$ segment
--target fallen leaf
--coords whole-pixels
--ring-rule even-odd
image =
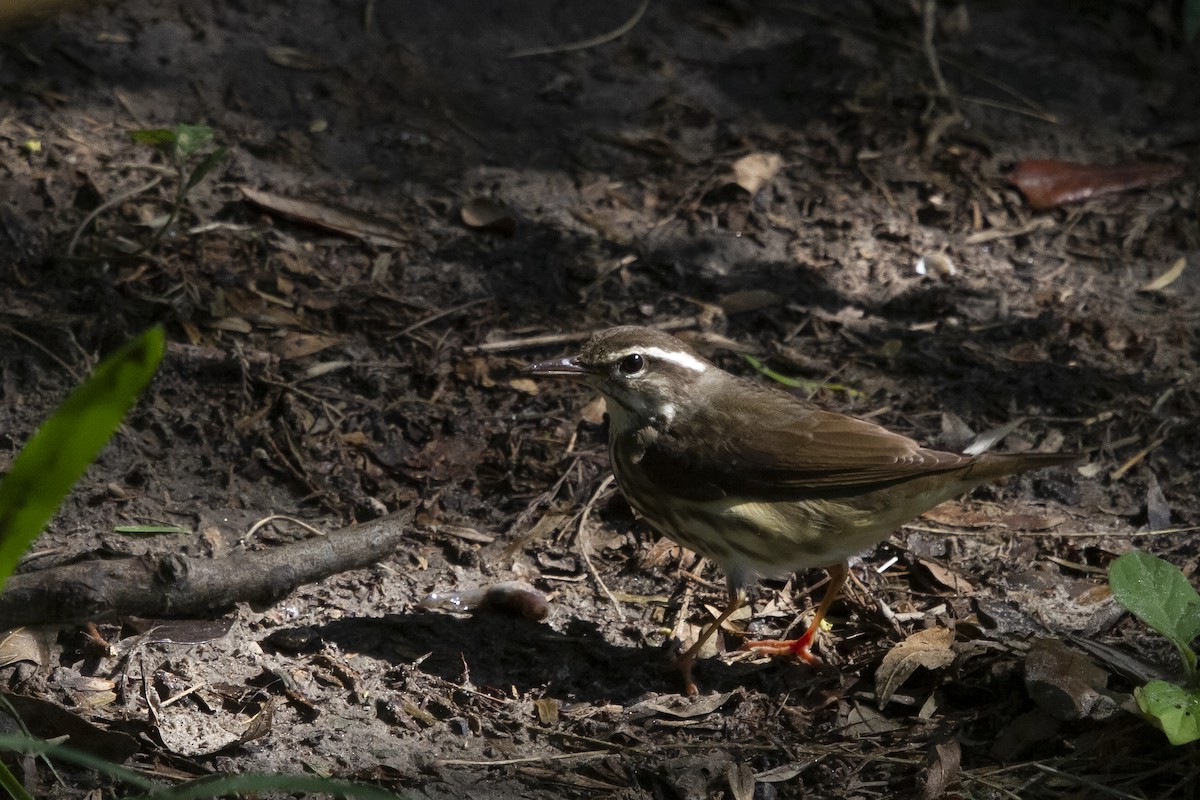
[[[226,635],[234,624],[234,618],[228,616],[212,620],[173,620],[132,617],[127,618],[127,623],[142,635],[144,643],[156,644],[163,643],[186,644],[200,644],[214,641]]]
[[[250,721],[237,741],[242,744],[262,738],[270,734],[273,726],[274,713],[281,699],[277,697],[271,697],[262,708]]]
[[[556,699],[550,698],[541,698],[533,702],[538,716],[539,722],[543,725],[552,725],[557,723],[559,719],[559,703]]]
[[[951,648],[954,636],[953,632],[945,628],[937,627],[916,632],[885,654],[876,672],[876,700],[880,709],[885,707],[895,692],[912,674],[919,666],[933,671],[942,668],[953,662],[955,656]]]
[[[680,719],[689,719],[709,714],[716,710],[727,702],[733,694],[732,691],[720,694],[691,697],[682,695],[665,695],[638,703],[630,708],[631,711],[642,710],[660,713]]]
[[[1182,275],[1187,263],[1185,257],[1180,257],[1169,269],[1153,280],[1140,287],[1139,291],[1146,292],[1151,292],[1160,291],[1174,282]]]
[[[1016,163],[1009,175],[1009,180],[1023,193],[1032,209],[1045,210],[1066,203],[1081,201],[1098,195],[1157,185],[1171,180],[1182,174],[1183,167],[1169,163],[1134,162],[1108,166],[1053,160],[1027,160]]]
[[[843,737],[850,740],[898,731],[907,727],[906,723],[885,717],[880,712],[856,702],[847,714],[846,723],[840,732]]]
[[[514,378],[509,381],[509,386],[513,389],[519,392],[530,395],[537,395],[540,391],[540,386],[536,381],[526,378]]]
[[[935,744],[930,750],[926,759],[926,767],[921,796],[923,800],[936,800],[944,795],[951,784],[957,781],[960,773],[961,747],[955,739]]]
[[[967,579],[957,572],[947,568],[933,560],[919,559],[918,563],[928,573],[932,580],[947,589],[961,595],[968,595],[976,592],[976,587]]]
[[[23,661],[32,663],[38,666],[43,666],[51,661],[50,652],[46,642],[24,627],[11,630],[5,633],[0,643],[0,667],[5,667]]]
[[[84,718],[47,700],[5,692],[1,695],[7,705],[14,709],[16,718],[23,720],[28,729],[28,733],[38,738],[65,737],[73,748],[114,763],[120,764],[139,751],[139,741],[126,734],[100,728]]]
[[[1114,714],[1118,707],[1116,702],[1107,692],[1108,673],[1091,662],[1086,655],[1070,648],[1059,639],[1035,638],[1025,661],[1025,683],[1028,694],[1040,708],[1054,718],[1063,721],[1073,721],[1088,718],[1102,720]]]
[[[920,519],[940,525],[966,529],[990,527],[995,524],[996,512],[990,507],[981,507],[967,506],[950,503],[945,503],[930,510],[921,515]]]
[[[315,226],[356,237],[373,244],[391,246],[403,246],[407,241],[402,229],[391,221],[366,213],[322,202],[296,199],[261,191],[244,185],[239,188],[248,201],[267,209]]]
[[[341,439],[344,444],[353,447],[364,447],[368,445],[369,440],[366,434],[361,431],[351,431],[341,435]]]
[[[726,775],[733,800],[754,800],[756,780],[752,767],[748,763],[742,762],[729,765],[726,771]]]
[[[285,332],[274,349],[282,359],[296,359],[311,355],[341,343],[341,338],[311,334],[301,334],[293,332]]]
[[[753,153],[738,160],[732,165],[733,173],[733,182],[751,194],[755,194],[775,177],[783,165],[783,160],[780,155],[773,153]]]
[[[246,320],[239,317],[227,316],[213,320],[210,324],[212,328],[236,333],[249,334],[253,329],[252,325]]]
[[[513,236],[516,229],[516,220],[506,206],[489,198],[476,198],[467,202],[462,208],[460,213],[462,221],[469,227],[477,229],[495,232],[505,236]]]

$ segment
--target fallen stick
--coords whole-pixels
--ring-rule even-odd
[[[296,588],[348,570],[369,566],[391,555],[411,532],[412,512],[401,512],[320,536],[256,552],[236,551],[228,556],[212,559],[174,554],[114,560],[92,560],[11,576],[0,596],[0,630],[25,625],[93,620],[107,616],[184,617],[210,618],[241,601],[260,608],[281,600]]]

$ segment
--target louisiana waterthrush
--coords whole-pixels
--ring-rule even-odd
[[[528,375],[561,377],[584,383],[605,396],[609,418],[609,449],[613,473],[631,506],[665,536],[723,566],[730,595],[726,609],[677,660],[689,695],[696,692],[690,669],[702,646],[746,599],[746,586],[758,576],[776,576],[811,567],[827,567],[832,580],[811,624],[799,639],[747,642],[748,648],[815,661],[809,649],[829,606],[837,598],[847,575],[847,558],[885,540],[893,530],[940,503],[1001,476],[1076,461],[1076,455],[1038,453],[965,455],[924,448],[916,441],[871,422],[819,409],[787,392],[723,372],[676,337],[653,329],[629,326],[608,329],[592,336],[576,356],[533,364],[525,369]]]

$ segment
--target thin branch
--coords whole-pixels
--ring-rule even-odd
[[[608,488],[613,481],[615,476],[610,473],[601,483],[585,506],[581,515],[578,530],[579,547],[584,559],[586,566],[599,587],[607,597],[616,611],[619,619],[623,622],[625,619],[625,615],[619,602],[609,589],[599,574],[590,557],[590,537],[587,529],[587,525],[591,511],[598,499]]]
[[[520,50],[510,54],[509,58],[513,59],[541,55],[580,51],[593,48],[615,40],[629,32],[638,24],[648,8],[650,0],[643,0],[638,8],[630,18],[619,27],[607,33],[584,40],[566,44],[538,47]]]

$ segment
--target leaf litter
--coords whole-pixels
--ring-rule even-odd
[[[1119,709],[1108,719],[1057,720],[1031,697],[1024,680],[1033,636],[1074,636],[1157,665],[1175,657],[1091,592],[1130,534],[1170,560],[1194,566],[1196,451],[1185,446],[1196,417],[1193,272],[1165,268],[1193,250],[1194,175],[1031,213],[1000,167],[1037,149],[1075,163],[1112,162],[1146,151],[1147,107],[1168,96],[1150,121],[1166,130],[1175,110],[1195,108],[1147,14],[1124,15],[1117,40],[1059,6],[971,8],[968,32],[931,41],[969,129],[929,119],[927,26],[907,8],[817,5],[802,10],[659,6],[503,17],[421,6],[403,26],[380,7],[371,22],[328,10],[306,20],[133,1],[116,12],[86,9],[25,32],[10,66],[25,92],[0,122],[7,141],[41,141],[4,165],[10,180],[0,220],[4,361],[0,366],[0,421],[13,450],[95,354],[149,319],[167,318],[173,345],[150,395],[27,560],[30,568],[67,568],[78,558],[236,558],[314,536],[294,525],[247,532],[254,520],[284,513],[330,535],[400,508],[415,512],[390,556],[220,617],[230,630],[200,644],[149,641],[111,621],[81,643],[54,643],[53,673],[25,659],[9,666],[10,686],[180,772],[310,770],[370,780],[415,797],[709,796],[854,797],[897,784],[931,796],[1056,797],[1101,785],[1132,796],[1171,796],[1183,776],[1162,737]],[[723,654],[696,667],[712,709],[684,718],[637,706],[675,701],[666,632],[698,623],[725,592],[719,572],[647,530],[615,492],[597,499],[590,515],[591,561],[629,618],[621,621],[574,549],[580,511],[607,475],[601,410],[581,391],[526,392],[512,382],[521,363],[565,353],[597,326],[661,322],[705,347],[723,340],[743,347],[775,374],[812,382],[814,403],[872,418],[932,443],[950,411],[976,431],[1027,419],[1003,446],[1087,451],[1090,470],[1017,479],[945,506],[863,559],[869,592],[834,606],[838,671],[737,656],[741,633],[724,630]],[[173,188],[165,178],[151,187],[126,130],[199,121],[212,125],[232,155],[199,183],[153,258],[130,263],[150,220],[168,220]],[[430,592],[520,580],[553,597],[548,618],[431,613],[414,608]],[[971,650],[949,667],[914,667],[902,682],[886,657],[917,632],[943,629]],[[754,603],[767,625],[801,625],[818,573],[800,573],[785,598],[781,581],[761,582]],[[197,721],[175,746],[210,753],[212,721],[234,722],[219,756],[174,756],[157,744],[143,681],[154,680],[163,719]],[[510,235],[479,235],[459,215],[470,198],[496,198],[522,213]],[[620,36],[574,52],[508,60],[508,53],[609,31]],[[1000,107],[1031,83],[1058,124]],[[982,41],[1008,48],[993,83],[956,65],[988,61]],[[172,537],[115,537],[114,527],[170,522],[186,532]],[[1150,66],[1128,75],[1120,59],[1132,32]],[[1135,680],[1094,654],[1110,673],[1106,690],[1129,698]],[[1072,93],[1039,71],[1048,63],[1088,84]],[[1123,80],[1143,88],[1138,103],[1099,106],[1092,98],[1122,98]],[[1186,160],[1178,145],[1162,138],[1146,158]],[[881,669],[894,694],[882,711],[871,696]],[[725,368],[754,375],[730,350],[708,350]],[[273,64],[264,54],[283,40],[294,51]],[[745,156],[745,186],[722,184]],[[137,666],[104,645],[138,647]],[[71,263],[48,263],[77,235]],[[127,83],[133,65],[158,79]],[[921,257],[941,280],[913,274]],[[1072,30],[1095,46],[1058,39]]]

